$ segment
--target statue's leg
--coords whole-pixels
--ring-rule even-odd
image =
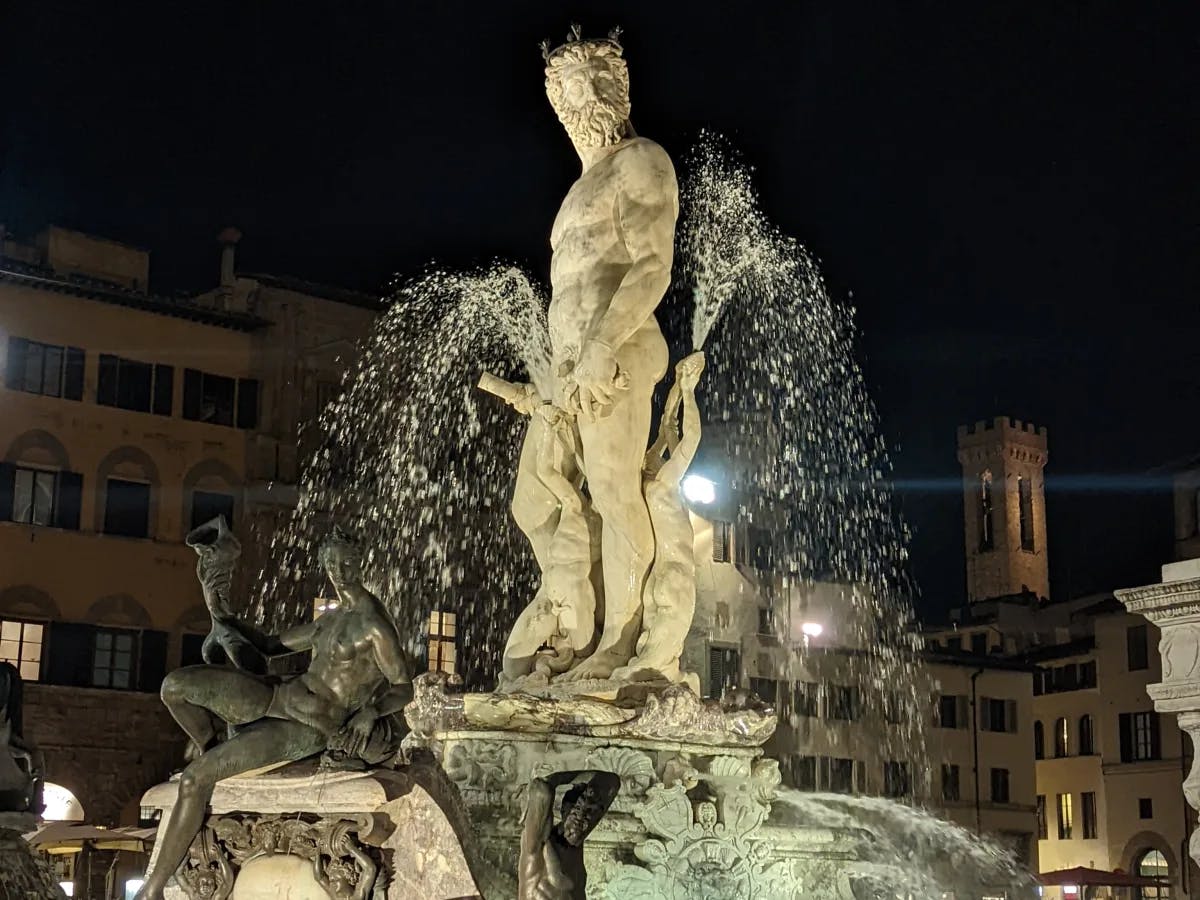
[[[628,392],[615,403],[609,415],[592,423],[579,420],[579,431],[583,445],[588,488],[594,508],[602,520],[601,557],[604,579],[604,627],[595,652],[562,679],[607,678],[613,670],[629,661],[640,626],[641,592],[654,551],[654,538],[647,506],[642,493],[642,465],[650,424],[654,381],[645,379],[633,382]]]
[[[189,765],[180,776],[178,798],[169,819],[160,830],[160,844],[155,864],[138,896],[138,900],[159,900],[168,881],[178,869],[203,824],[205,813],[216,783],[222,779],[276,763],[301,759],[319,752],[326,746],[326,739],[315,729],[288,720],[268,719],[254,724],[226,742],[214,747]]]
[[[651,669],[674,683],[683,678],[680,660],[695,608],[695,583],[694,566],[672,562],[656,563],[647,581],[642,632],[637,643],[636,654],[626,667],[614,673],[614,677],[631,677]]]
[[[554,633],[557,627],[557,619],[549,610],[546,604],[538,597],[520,614],[511,632],[504,651],[502,685],[530,673],[537,651],[548,638]]]
[[[273,688],[256,676],[228,667],[199,665],[180,668],[168,673],[161,686],[161,697],[168,710],[199,750],[203,751],[216,735],[212,715],[232,725],[240,725],[255,721],[265,716],[273,695]]]
[[[538,455],[542,440],[554,437],[549,433],[547,423],[539,414],[531,417],[521,453],[511,506],[511,511],[517,525],[530,542],[540,570],[544,570],[549,563],[549,545],[557,523],[560,502],[550,489],[542,482],[537,473]]]

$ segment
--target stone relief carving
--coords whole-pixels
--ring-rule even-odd
[[[239,870],[249,862],[272,855],[294,856],[311,862],[316,879],[333,900],[366,900],[378,881],[379,865],[358,838],[371,832],[374,823],[369,815],[334,819],[318,819],[314,817],[234,815],[213,818],[193,843],[183,866],[175,878],[190,900],[226,900],[233,888]]]
[[[1177,712],[1179,727],[1188,733],[1194,743],[1200,739],[1200,621],[1200,579],[1178,582],[1169,582],[1115,592],[1128,611],[1140,614],[1160,628],[1159,650],[1162,661],[1163,683],[1147,685],[1147,692],[1159,712]],[[1186,801],[1195,810],[1200,810],[1200,759],[1194,760],[1182,787]],[[1189,855],[1200,864],[1200,832],[1192,835],[1189,845]]]
[[[610,871],[606,895],[613,900],[704,900],[714,897],[754,900],[791,897],[789,870],[783,861],[772,859],[770,842],[756,833],[770,810],[748,790],[727,793],[714,800],[691,801],[682,783],[671,787],[656,785],[650,788],[647,801],[635,813],[651,836],[633,849],[645,867],[619,863]]]

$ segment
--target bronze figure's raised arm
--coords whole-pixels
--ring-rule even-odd
[[[526,816],[521,839],[518,884],[518,900],[583,900],[586,895],[586,871],[583,855],[583,845],[586,838],[600,822],[620,790],[620,777],[611,772],[588,770],[563,772],[533,780],[529,783]],[[553,805],[557,789],[564,785],[570,785],[562,800],[560,821],[555,825]]]

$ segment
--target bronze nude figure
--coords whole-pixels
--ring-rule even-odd
[[[583,855],[583,845],[586,838],[599,823],[620,790],[620,777],[610,772],[589,770],[563,772],[532,780],[529,785],[526,815],[520,846],[518,885],[518,900],[584,900],[586,893],[586,871]],[[571,784],[562,800],[559,824],[554,823],[554,800],[557,787]]]
[[[168,674],[161,688],[164,703],[191,740],[195,756],[180,776],[178,800],[161,834],[157,861],[138,896],[140,900],[157,900],[187,854],[188,848],[200,829],[217,781],[277,763],[300,760],[328,749],[376,762],[394,746],[394,717],[411,697],[410,670],[391,616],[374,595],[362,585],[362,549],[338,528],[321,546],[320,559],[338,596],[338,607],[309,623],[287,630],[276,639],[287,651],[312,651],[307,671],[282,683],[235,668],[210,665],[183,667]],[[221,743],[214,718],[232,726],[230,737]]]

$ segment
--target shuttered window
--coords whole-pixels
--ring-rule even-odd
[[[73,400],[82,400],[82,395],[85,354],[81,348],[47,344],[11,336],[8,342],[5,384],[9,389]]]
[[[82,475],[72,472],[47,470],[10,463],[0,463],[0,521],[11,521],[24,524],[46,526],[77,530],[80,524],[80,509],[82,490]]]

